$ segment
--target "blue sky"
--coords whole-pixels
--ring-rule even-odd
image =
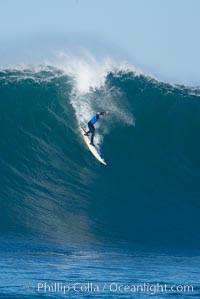
[[[0,38],[1,42],[0,53],[0,67],[7,61],[15,61],[23,64],[23,57],[27,62],[31,55],[30,51],[26,58],[22,48],[35,45],[35,40],[42,41],[44,53],[44,46],[62,44],[60,40],[83,47],[87,47],[92,51],[101,50],[106,53],[115,55],[148,73],[166,81],[191,85],[199,85],[200,71],[200,41],[199,37],[200,21],[200,1],[195,0],[76,0],[0,0]],[[34,46],[34,53],[39,50],[38,46]]]

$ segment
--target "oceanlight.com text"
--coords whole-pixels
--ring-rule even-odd
[[[67,283],[59,282],[45,283],[47,282],[38,282],[36,287],[32,286],[32,290],[36,291],[39,293],[57,293],[68,294],[72,292],[77,293],[101,293],[103,292],[120,294],[135,293],[148,293],[152,295],[159,293],[194,293],[194,286],[189,284],[185,285],[177,284],[170,285],[157,283],[153,284],[147,283],[136,284],[132,283],[107,282],[103,283],[89,282],[75,282],[71,284]]]

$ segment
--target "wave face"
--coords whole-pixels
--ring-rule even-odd
[[[105,71],[100,83],[85,89],[87,72],[81,76],[82,86],[77,76],[54,67],[41,67],[36,70],[32,68],[22,69],[5,69],[0,72],[0,112],[1,132],[0,155],[0,199],[1,203],[0,228],[1,235],[26,235],[38,238],[48,238],[62,242],[81,243],[123,242],[171,246],[181,246],[199,248],[200,206],[199,200],[200,196],[199,180],[200,176],[200,144],[199,140],[200,124],[200,105],[199,90],[169,85],[133,71],[116,68]],[[100,165],[87,150],[79,132],[79,126],[87,122],[96,111],[108,109],[112,112],[97,125],[96,142],[99,146],[108,165],[107,167]]]

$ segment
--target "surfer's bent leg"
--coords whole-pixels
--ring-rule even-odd
[[[95,133],[95,129],[93,125],[92,124],[91,137],[91,144],[94,145],[93,141]]]
[[[94,134],[95,136],[95,130],[94,125],[90,122],[88,123],[89,131],[91,134],[91,144],[93,144]]]
[[[89,120],[88,125],[89,131],[88,131],[83,135],[87,135],[87,137],[90,132],[91,134],[90,128],[90,124],[91,124]]]
[[[95,133],[95,129],[93,124],[89,121],[88,124],[89,131],[88,131],[83,135],[87,135],[87,137],[90,132],[91,134],[91,143],[93,146],[93,141]]]

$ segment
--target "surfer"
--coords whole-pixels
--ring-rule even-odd
[[[105,114],[109,114],[109,111],[104,111],[102,112],[96,112],[98,113],[94,116],[92,118],[88,123],[88,125],[89,131],[84,134],[84,135],[88,136],[89,133],[91,133],[91,140],[90,144],[94,146],[93,140],[94,138],[95,133],[95,129],[94,125],[101,117],[102,119]]]

